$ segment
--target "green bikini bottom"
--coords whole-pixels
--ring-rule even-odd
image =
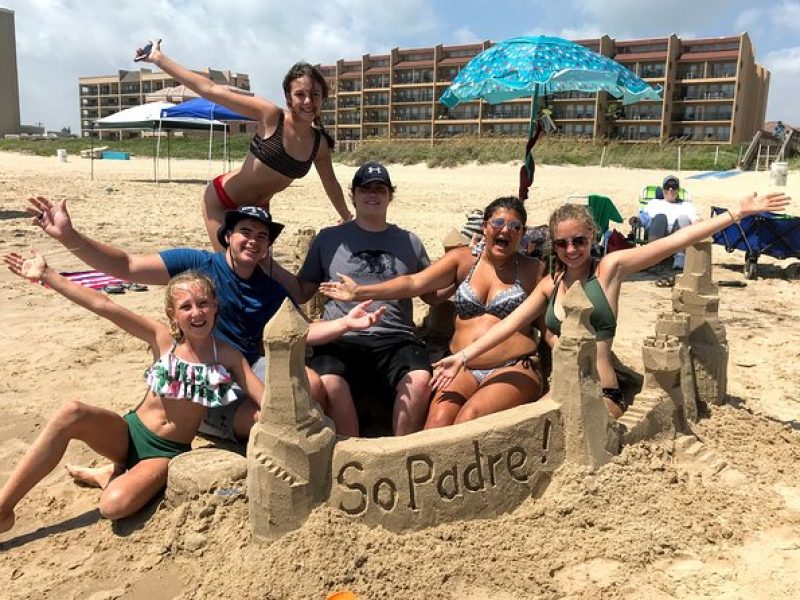
[[[180,443],[164,439],[151,432],[144,424],[136,413],[132,411],[123,416],[128,425],[128,432],[129,446],[125,469],[129,469],[141,461],[150,458],[172,458],[191,449],[191,444]]]

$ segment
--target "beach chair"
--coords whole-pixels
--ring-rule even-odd
[[[800,217],[770,212],[765,212],[745,217],[738,223],[734,223],[712,236],[714,243],[724,246],[727,251],[741,250],[745,252],[745,262],[743,270],[745,277],[752,280],[757,278],[757,264],[759,256],[763,254],[779,259],[792,258],[800,258]],[[724,208],[711,207],[711,217],[728,211]]]
[[[639,212],[643,211],[647,205],[651,200],[658,199],[663,200],[664,196],[663,187],[656,185],[650,185],[643,188],[639,196],[638,209]],[[631,221],[631,233],[628,239],[633,243],[642,245],[646,243],[644,228],[639,224],[638,220]],[[681,186],[678,191],[678,199],[681,201],[687,201],[691,202],[691,197],[688,191]]]

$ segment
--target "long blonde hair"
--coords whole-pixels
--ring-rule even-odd
[[[174,300],[173,293],[176,286],[187,284],[193,284],[199,286],[207,295],[212,300],[216,303],[217,299],[215,288],[213,283],[209,277],[202,273],[192,270],[188,270],[176,275],[169,280],[165,289],[165,311],[168,318],[170,335],[179,343],[184,339],[184,333],[178,326],[172,315],[174,311]]]

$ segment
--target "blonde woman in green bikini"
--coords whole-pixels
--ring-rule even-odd
[[[150,345],[155,361],[146,374],[147,390],[141,403],[123,417],[111,410],[72,400],[62,405],[18,464],[0,491],[0,533],[11,529],[15,521],[14,509],[18,502],[61,461],[70,440],[81,440],[96,452],[111,460],[116,467],[104,471],[104,480],[91,482],[103,488],[100,500],[100,513],[113,521],[136,513],[166,485],[169,459],[188,450],[208,407],[222,406],[237,399],[232,387],[235,381],[260,406],[264,386],[253,373],[241,352],[212,335],[218,307],[213,285],[205,275],[189,271],[172,278],[166,288],[166,309],[169,325],[136,314],[113,302],[103,294],[71,282],[47,266],[44,258],[35,253],[28,260],[14,253],[5,255],[4,260],[12,274],[45,284],[73,302],[101,316]]]
[[[617,419],[627,408],[613,368],[611,347],[616,330],[620,285],[629,275],[648,268],[679,251],[710,236],[746,216],[765,211],[781,211],[791,199],[781,192],[760,196],[754,193],[741,198],[738,211],[730,211],[683,228],[673,234],[643,246],[614,252],[598,260],[591,256],[591,242],[594,238],[595,226],[588,207],[566,203],[552,214],[549,225],[557,260],[557,269],[555,275],[545,277],[518,308],[461,351],[436,363],[431,383],[434,389],[446,389],[460,371],[472,361],[545,313],[546,330],[545,339],[551,347],[557,345],[564,316],[563,297],[572,284],[580,282],[593,306],[590,321],[597,334],[597,368],[604,400],[609,411]]]

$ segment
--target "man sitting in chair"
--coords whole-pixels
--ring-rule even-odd
[[[698,220],[698,215],[693,202],[679,198],[680,183],[678,178],[673,175],[669,175],[662,182],[663,198],[656,197],[648,202],[640,211],[638,217],[632,217],[632,224],[637,224],[644,228],[646,241],[652,241],[662,238]],[[673,269],[683,269],[685,255],[683,251],[673,255]]]

